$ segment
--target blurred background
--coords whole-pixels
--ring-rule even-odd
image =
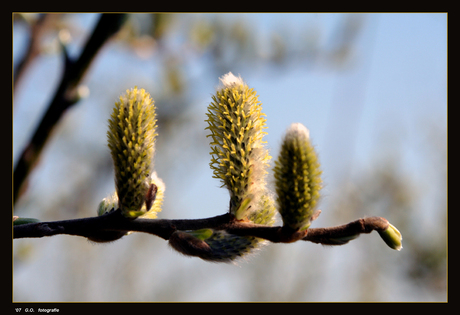
[[[13,240],[13,301],[399,301],[447,301],[447,14],[131,14],[121,30],[100,51],[82,82],[86,97],[66,112],[54,131],[29,179],[28,189],[14,205],[14,215],[38,218],[43,221],[95,216],[98,203],[114,190],[112,162],[106,141],[107,122],[117,97],[136,85],[150,91],[158,109],[159,134],[155,159],[156,170],[166,185],[165,204],[159,218],[177,219],[200,218],[223,214],[227,211],[228,193],[212,175],[205,119],[208,105],[221,76],[230,71],[241,76],[258,94],[267,118],[267,143],[274,161],[286,128],[293,122],[303,123],[309,130],[322,166],[324,186],[319,207],[323,212],[311,227],[324,227],[343,224],[365,216],[384,216],[403,233],[403,248],[400,252],[389,249],[376,233],[364,235],[344,246],[328,247],[306,242],[285,245],[271,244],[236,264],[214,264],[183,256],[169,248],[165,240],[137,232],[111,244],[94,244],[81,237],[63,236]],[[100,14],[48,14],[39,41],[39,52],[15,84],[13,111],[13,163],[17,161],[53,96],[61,77],[63,58],[58,38],[67,38],[69,55],[77,58],[98,20]],[[13,14],[13,60],[15,67],[25,54],[38,14]]]

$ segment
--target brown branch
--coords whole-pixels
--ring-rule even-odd
[[[373,231],[383,231],[387,229],[390,223],[385,219],[381,217],[368,217],[366,218],[362,218],[344,225],[326,228],[314,228],[308,229],[308,233],[303,239],[303,240],[325,245],[342,245],[364,233],[365,234],[370,233]]]
[[[51,103],[28,144],[23,151],[14,169],[14,182],[13,201],[14,203],[24,189],[26,179],[38,160],[40,154],[52,131],[66,110],[78,101],[76,90],[86,72],[97,53],[106,41],[114,34],[118,31],[125,20],[125,14],[102,14],[102,15],[94,31],[85,46],[80,56],[77,60],[71,60],[64,50],[65,60],[65,66],[63,75],[59,86]]]
[[[325,228],[310,228],[305,231],[290,230],[286,227],[257,225],[247,221],[238,221],[229,213],[215,217],[200,219],[177,220],[159,219],[128,219],[122,216],[118,210],[103,216],[69,220],[26,224],[14,226],[14,238],[36,238],[64,234],[85,237],[95,241],[113,241],[123,236],[130,231],[148,233],[169,240],[172,234],[176,231],[196,230],[208,228],[219,230],[224,230],[228,233],[241,236],[255,236],[276,243],[289,243],[301,240],[327,245],[342,245],[362,234],[374,231],[382,231],[388,228],[389,223],[386,219],[379,217],[372,217],[360,219],[340,226]]]
[[[122,216],[121,211],[118,210],[102,216],[68,220],[25,224],[14,226],[14,238],[38,238],[63,234],[85,237],[90,239],[97,238],[107,232],[121,232],[121,236],[130,231],[141,232],[152,234],[168,240],[171,234],[177,230],[193,230],[205,228],[218,228],[226,224],[232,220],[230,214],[226,214],[214,217],[202,219],[176,220],[158,219],[129,219]]]

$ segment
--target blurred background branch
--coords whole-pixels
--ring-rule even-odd
[[[14,169],[13,190],[13,202],[15,202],[21,193],[29,174],[38,160],[42,150],[46,143],[50,134],[66,110],[77,102],[81,98],[78,89],[81,82],[90,65],[100,49],[110,37],[119,31],[126,18],[126,14],[103,14],[78,59],[74,60],[68,55],[65,45],[63,45],[64,67],[61,81],[56,91],[55,95],[42,119],[28,144],[23,151]],[[23,60],[19,62],[15,75],[15,83],[22,74],[26,65],[30,63],[35,58],[39,52],[39,42],[46,19],[46,15],[41,15],[36,22],[32,24],[32,32],[29,46]]]
[[[23,76],[24,72],[32,63],[35,59],[40,53],[40,40],[43,34],[46,27],[46,21],[53,15],[44,14],[40,14],[35,20],[30,22],[30,36],[26,50],[25,54],[17,64],[14,70],[13,80],[15,89],[17,87],[21,77]]]

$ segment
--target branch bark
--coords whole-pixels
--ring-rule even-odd
[[[379,217],[368,217],[366,218],[361,218],[344,225],[326,228],[314,228],[308,229],[308,233],[303,240],[324,245],[343,245],[356,238],[361,234],[367,234],[373,231],[381,232],[387,229],[390,223],[385,218]]]
[[[344,225],[326,228],[310,228],[305,231],[292,230],[286,227],[257,225],[250,222],[236,220],[231,214],[227,213],[219,216],[201,219],[180,219],[176,220],[160,219],[128,219],[122,216],[118,210],[103,216],[69,220],[26,224],[14,226],[14,239],[25,238],[38,238],[62,234],[93,238],[108,232],[118,233],[122,236],[129,231],[148,233],[168,240],[173,233],[178,230],[196,230],[208,228],[218,230],[224,230],[228,233],[241,236],[255,236],[276,243],[289,243],[301,240],[326,245],[342,245],[364,233],[369,233],[373,231],[382,231],[388,228],[388,220],[378,217],[362,218]]]

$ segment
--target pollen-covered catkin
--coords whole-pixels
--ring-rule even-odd
[[[207,118],[208,128],[211,133],[207,136],[212,138],[211,145],[211,161],[210,165],[215,177],[222,181],[222,187],[226,187],[230,193],[230,212],[238,220],[247,220],[258,224],[273,225],[276,212],[273,199],[267,189],[265,180],[270,158],[263,139],[266,119],[255,91],[249,87],[241,78],[229,73],[220,78],[221,84],[217,89],[208,108]],[[207,261],[224,262],[229,262],[246,255],[267,241],[258,238],[233,235],[224,231],[208,229],[206,233],[194,231],[183,231],[174,238],[171,245],[178,250],[188,255],[197,256]],[[202,244],[203,246],[188,246],[185,242],[192,237],[200,238],[193,244]]]
[[[143,207],[145,203],[146,196],[149,190],[153,172],[154,143],[156,136],[156,118],[154,102],[148,93],[143,89],[139,89],[136,87],[123,94],[116,103],[109,121],[108,142],[114,164],[115,172],[115,183],[118,200],[118,206],[121,210],[124,216],[134,218],[144,214],[146,211]]]
[[[221,83],[216,92],[212,97],[213,101],[209,104],[207,116],[208,128],[212,132],[207,136],[212,138],[210,155],[212,156],[210,165],[216,178],[220,179],[222,183],[230,192],[230,212],[238,219],[246,218],[251,211],[255,209],[261,196],[265,194],[267,168],[270,157],[262,139],[266,132],[264,132],[266,120],[262,108],[255,91],[249,87],[241,78],[229,73],[220,78]]]

